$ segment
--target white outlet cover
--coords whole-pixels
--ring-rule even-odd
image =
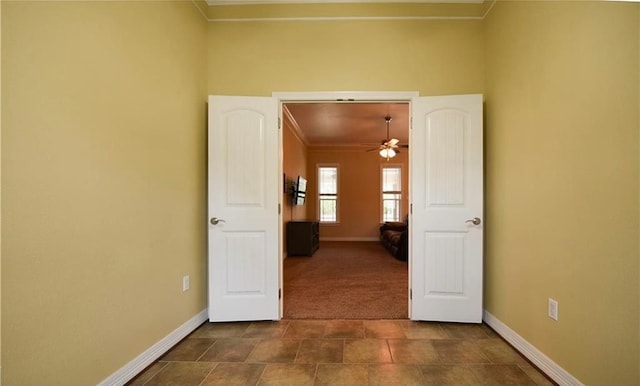
[[[183,277],[182,285],[183,289],[183,292],[189,290],[190,286],[190,276],[188,275],[184,276]]]
[[[555,299],[549,298],[548,301],[548,316],[554,320],[558,320],[558,303]]]

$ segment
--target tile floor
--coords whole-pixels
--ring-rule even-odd
[[[272,322],[205,323],[129,383],[129,385],[278,385],[289,384],[293,385],[398,384],[406,385],[451,384],[456,385],[479,384],[506,385],[548,385],[553,384],[486,325],[475,325],[417,322],[405,320],[284,320]]]

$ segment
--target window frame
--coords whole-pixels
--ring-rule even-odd
[[[391,220],[385,220],[384,213],[385,194],[397,194],[400,196],[397,198],[398,212],[398,218],[393,222],[399,222],[403,221],[402,218],[403,182],[404,169],[403,164],[397,163],[389,163],[387,164],[382,164],[380,168],[380,211],[380,222],[383,223]],[[399,169],[400,173],[400,191],[384,191],[384,169]]]
[[[339,164],[329,163],[320,163],[316,165],[316,177],[317,183],[316,206],[317,218],[320,224],[329,225],[336,224],[340,224],[340,215],[339,217],[340,209],[340,169]],[[320,178],[320,168],[335,168],[336,172],[336,194],[322,194],[320,191],[321,187]],[[336,208],[335,221],[323,221],[321,218],[321,200],[322,196],[335,196]]]

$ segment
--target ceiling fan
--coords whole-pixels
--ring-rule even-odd
[[[386,139],[381,141],[381,145],[377,148],[366,150],[369,151],[379,151],[380,156],[388,160],[393,157],[400,152],[398,149],[400,147],[408,147],[408,145],[400,145],[398,139],[394,138],[390,138],[389,131],[390,123],[392,118],[389,114],[384,117],[386,124]]]

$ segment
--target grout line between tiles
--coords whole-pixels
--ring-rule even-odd
[[[280,338],[284,338],[286,335],[286,334],[291,326],[291,321],[284,321],[288,324],[286,324],[286,328],[283,331],[280,337]],[[282,319],[281,322],[283,322]]]
[[[315,364],[315,369],[313,379],[313,384],[315,385],[316,383],[319,367],[320,364],[318,363]]]
[[[304,340],[304,338],[303,338],[299,340],[298,347],[296,353],[295,357],[294,355],[293,363],[295,364],[301,350],[302,344]]]
[[[199,386],[210,376],[214,369],[216,369],[218,365],[216,362],[209,372],[205,376],[199,384]]]
[[[251,349],[247,355],[242,362],[245,363],[252,363],[247,361],[251,356],[251,355],[256,349],[263,341],[263,339],[257,339],[254,346]]]
[[[387,347],[389,351],[390,357],[391,362],[389,363],[396,363],[394,357],[392,349],[391,351],[391,346],[389,340],[391,339],[386,339]]]
[[[209,347],[205,350],[203,352],[195,361],[197,362],[200,361],[201,358],[217,343],[217,339],[215,339]]]
[[[156,372],[143,383],[143,386],[149,383],[149,381],[153,378],[165,368],[168,364],[168,362],[165,362],[161,368]],[[159,363],[163,363],[161,362],[156,362]]]
[[[258,385],[262,379],[267,368],[269,364],[267,363],[265,363],[265,365],[261,373],[255,382],[254,385]]]

